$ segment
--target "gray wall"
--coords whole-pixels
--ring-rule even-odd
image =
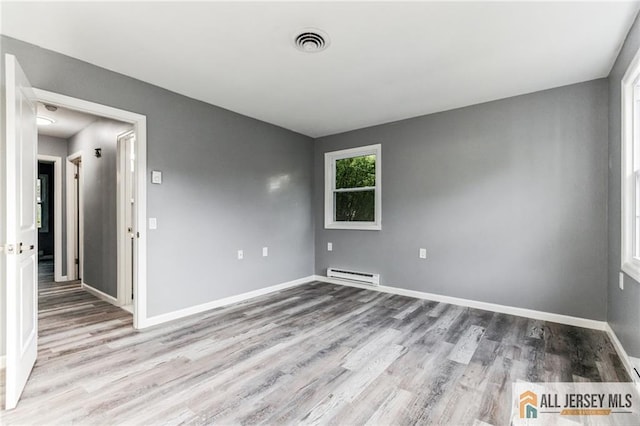
[[[100,119],[79,132],[69,139],[69,154],[81,153],[82,157],[83,224],[84,228],[83,269],[82,281],[92,287],[117,298],[117,139],[119,135],[134,128],[130,124],[104,119]],[[96,148],[102,148],[102,156],[98,159],[94,154]]]
[[[608,305],[607,320],[630,356],[640,357],[640,285],[631,278],[625,275],[624,291],[619,289],[619,274],[621,267],[621,117],[621,80],[629,64],[640,47],[640,25],[637,18],[631,29],[609,76],[609,178],[608,201],[609,214],[608,218],[609,254],[608,293]]]
[[[67,272],[67,247],[66,214],[66,163],[68,140],[46,135],[38,135],[38,154],[59,157],[61,158],[61,209],[62,219],[61,217],[62,249],[61,259],[62,265],[61,272],[64,277]]]
[[[35,87],[146,115],[148,135],[147,169],[163,171],[163,185],[148,185],[148,216],[158,218],[158,229],[148,231],[148,314],[153,316],[311,275],[313,271],[312,178],[311,174],[313,142],[311,138],[161,89],[155,86],[10,38],[2,37],[2,53],[12,53],[16,56]],[[236,260],[237,249],[245,250],[245,260]],[[262,246],[269,246],[269,257],[261,258]]]
[[[607,164],[607,80],[593,81],[317,139],[315,145],[316,274],[325,274],[327,267],[342,267],[381,273],[381,284],[438,294],[600,320],[606,319],[607,230],[606,226]],[[382,143],[382,231],[327,230],[323,229],[324,152],[366,145]],[[427,260],[418,259],[419,247],[427,248]],[[327,242],[333,242],[333,252],[326,251]]]

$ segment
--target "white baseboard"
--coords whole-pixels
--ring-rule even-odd
[[[232,304],[260,296],[281,290],[307,283],[313,281],[313,277],[310,276],[252,291],[216,300],[199,305],[147,318],[140,322],[139,328],[145,328],[210,310],[216,308]]]
[[[565,315],[503,305],[435,294],[411,290],[388,286],[374,286],[316,275],[312,279],[318,281],[372,290],[422,299],[446,303],[501,313],[541,320],[604,331],[607,325],[606,321],[600,321]]]
[[[88,292],[102,300],[103,300],[116,306],[119,306],[117,299],[83,282],[81,285],[82,288]]]
[[[6,355],[2,355],[1,357],[0,355],[0,369],[4,369],[6,365]]]
[[[638,386],[640,386],[640,378],[634,368],[635,366],[640,372],[640,366],[638,362],[640,360],[630,357],[626,352],[623,346],[612,328],[608,322],[606,325],[606,331],[610,338],[623,364],[629,375],[636,384]]]

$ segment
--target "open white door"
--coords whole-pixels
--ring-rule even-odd
[[[23,389],[35,363],[37,354],[37,256],[36,201],[35,191],[36,183],[37,129],[35,96],[27,79],[13,55],[6,55],[5,59],[6,106],[6,132],[5,136],[6,148],[5,168],[6,172],[6,245],[3,253],[6,257],[6,271],[3,282],[6,287],[6,372],[5,405],[7,409],[14,408],[17,404]]]

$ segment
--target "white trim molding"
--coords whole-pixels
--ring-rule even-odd
[[[140,324],[145,322],[147,314],[147,231],[146,225],[147,221],[147,129],[146,116],[136,113],[39,89],[34,89],[36,97],[41,102],[73,109],[79,111],[132,124],[136,135],[135,168],[136,172],[135,181],[135,190],[137,202],[135,208],[135,220],[137,237],[134,241],[134,280],[133,284],[135,297],[134,303],[133,328],[141,328]]]
[[[117,211],[116,225],[117,239],[117,297],[120,306],[133,305],[132,296],[134,257],[131,234],[136,227],[135,218],[131,212],[132,198],[135,206],[137,202],[135,195],[135,182],[133,182],[133,173],[131,169],[131,158],[132,152],[126,149],[127,140],[131,140],[135,150],[135,133],[132,129],[117,135],[117,158],[116,167],[117,183],[116,187]],[[127,229],[127,223],[131,223],[131,229]]]
[[[636,219],[638,202],[637,197],[637,187],[640,183],[640,123],[640,50],[637,51],[621,81],[621,201],[621,270],[635,280],[640,282],[640,254],[637,249],[640,237],[640,231],[637,227]]]
[[[267,294],[312,282],[314,280],[313,276],[309,276],[268,287],[216,300],[202,304],[147,318],[140,328],[144,328],[153,326],[174,320],[203,312],[220,307],[236,303]]]
[[[565,315],[503,305],[429,293],[389,286],[374,286],[336,279],[318,275],[314,275],[314,280],[329,283],[366,289],[382,292],[451,304],[518,316],[539,320],[547,321],[604,331],[607,324],[605,321],[600,321]]]
[[[382,202],[382,178],[381,174],[382,164],[382,151],[381,144],[375,144],[360,147],[329,152],[324,153],[325,207],[325,215],[324,228],[329,229],[372,230],[381,230]],[[350,188],[336,189],[336,161],[342,159],[365,156],[375,155],[376,159],[375,166],[375,186],[362,188]],[[341,221],[335,221],[335,198],[336,194],[343,191],[374,191],[374,214],[375,220],[371,222]]]
[[[612,327],[607,322],[605,330],[610,338],[627,372],[640,391],[640,377],[638,371],[640,371],[640,359],[630,357],[626,352],[622,344],[618,338]],[[636,368],[638,369],[636,372]]]
[[[6,355],[1,355],[0,358],[0,369],[4,369],[6,366]]]
[[[83,248],[84,239],[83,230],[83,209],[76,206],[82,206],[83,194],[82,185],[83,181],[81,167],[77,168],[79,178],[76,182],[75,176],[76,170],[76,162],[82,161],[82,152],[79,151],[67,156],[65,165],[66,173],[66,195],[67,247],[67,275],[72,281],[83,277],[83,265],[82,260],[84,259]],[[80,259],[80,265],[75,264],[76,258]],[[76,184],[79,185],[76,189]]]
[[[53,163],[54,167],[54,282],[60,282],[66,280],[62,275],[62,255],[63,251],[62,242],[62,174],[61,170],[62,158],[57,156],[44,155],[38,154],[36,159],[40,162]]]
[[[119,307],[120,306],[116,298],[101,291],[83,282],[82,282],[81,286],[83,290],[84,290],[102,300]]]

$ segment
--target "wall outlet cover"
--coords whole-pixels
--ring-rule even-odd
[[[162,172],[160,171],[152,171],[151,178],[152,176],[151,182],[154,184],[161,184],[162,182]]]
[[[263,257],[267,257],[268,255],[268,247],[263,247],[262,250],[262,255]]]
[[[238,260],[242,260],[244,256],[243,250],[238,250],[237,254]]]

